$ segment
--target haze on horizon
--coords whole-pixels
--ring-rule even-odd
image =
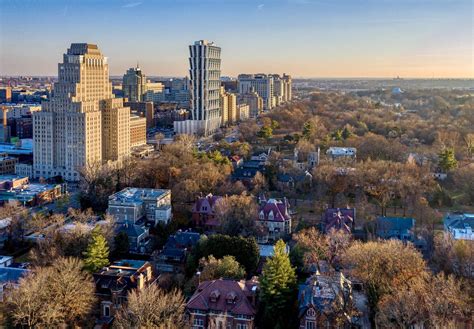
[[[472,0],[201,0],[118,0],[114,1],[72,0],[63,1],[55,0],[0,0],[0,75],[57,75],[57,62],[62,62],[62,55],[72,42],[95,43],[109,59],[111,75],[120,75],[139,61],[141,67],[148,76],[185,76],[188,69],[188,45],[197,39],[212,40],[222,47],[222,75],[235,76],[240,73],[272,72],[281,73],[285,72],[297,77],[351,77],[474,78],[474,5]]]

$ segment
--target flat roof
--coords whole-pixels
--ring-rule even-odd
[[[123,203],[141,203],[143,200],[143,198],[154,198],[159,199],[170,193],[170,190],[166,189],[137,188],[129,187],[114,194],[109,197],[109,202],[113,202],[115,201]]]

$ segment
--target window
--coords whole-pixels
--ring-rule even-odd
[[[311,317],[315,317],[316,314],[314,309],[310,308],[309,308],[307,312],[307,316]]]
[[[236,329],[248,329],[248,325],[246,324],[242,324],[238,323],[236,327]]]
[[[104,317],[109,317],[110,315],[110,306],[108,305],[103,305],[103,313]]]
[[[194,318],[193,323],[193,328],[203,328],[204,324],[204,323],[203,319],[198,318]]]
[[[309,321],[307,320],[306,322],[305,329],[316,329],[316,325],[315,321]]]

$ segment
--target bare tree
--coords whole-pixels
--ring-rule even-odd
[[[154,284],[153,284],[141,290],[132,290],[128,295],[128,305],[119,310],[113,324],[115,328],[153,328],[168,329],[181,328],[185,327],[184,318],[184,309],[185,305],[183,296],[180,291],[175,289],[168,293],[163,292]]]
[[[7,298],[8,315],[14,324],[19,326],[36,327],[57,327],[63,325],[73,326],[82,321],[90,314],[95,303],[95,286],[90,275],[82,271],[82,262],[73,258],[59,258],[53,265],[34,269],[30,274],[20,280],[18,289],[13,289]]]

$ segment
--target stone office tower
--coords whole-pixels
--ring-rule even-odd
[[[63,63],[58,63],[58,81],[54,85],[54,92],[50,101],[43,102],[41,111],[33,114],[34,159],[33,170],[33,176],[47,178],[60,175],[67,181],[78,181],[80,177],[79,170],[85,166],[95,163],[103,163],[109,160],[119,161],[130,154],[129,123],[130,112],[128,108],[124,108],[122,98],[114,99],[110,82],[107,58],[102,55],[97,45],[82,43],[73,43],[63,56]]]

